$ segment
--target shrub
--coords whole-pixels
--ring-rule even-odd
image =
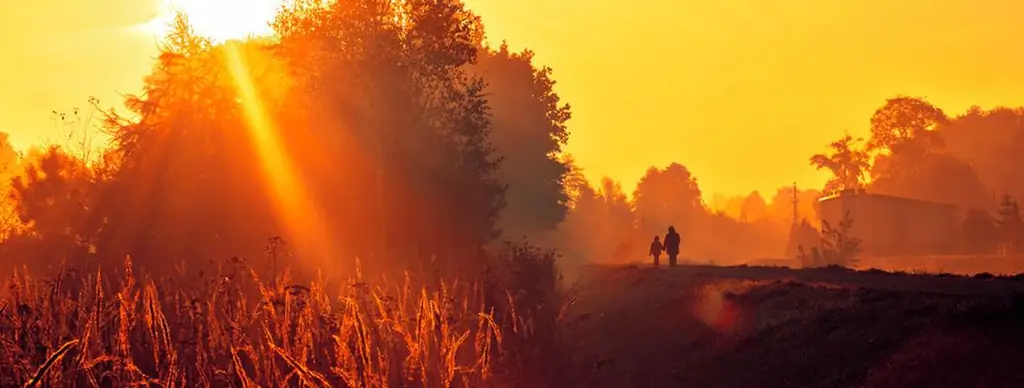
[[[542,250],[525,242],[519,243],[506,242],[492,259],[487,273],[489,305],[496,309],[494,317],[501,328],[504,339],[502,365],[508,373],[518,376],[533,376],[535,381],[523,381],[528,387],[548,383],[558,386],[565,386],[551,381],[538,381],[542,379],[551,379],[559,376],[566,377],[568,355],[562,352],[565,346],[561,333],[561,322],[570,300],[564,299],[556,252]]]
[[[849,232],[854,220],[848,210],[839,223],[837,228],[833,228],[827,221],[822,220],[822,229],[821,238],[817,246],[812,247],[810,253],[806,252],[801,244],[798,249],[797,257],[803,267],[809,268],[814,267],[840,266],[845,267],[853,266],[856,262],[857,256],[862,250],[861,246],[862,240]]]

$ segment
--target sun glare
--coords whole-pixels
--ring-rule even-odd
[[[284,0],[164,0],[164,10],[160,16],[145,25],[143,29],[157,36],[164,36],[167,32],[174,15],[179,12],[187,16],[195,32],[218,43],[236,39],[242,39],[254,36],[263,36],[270,35],[272,31],[269,25],[277,12],[284,3]]]

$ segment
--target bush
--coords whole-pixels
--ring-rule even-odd
[[[860,238],[851,235],[850,230],[854,221],[848,210],[839,223],[838,228],[834,228],[826,221],[822,219],[822,233],[818,246],[812,247],[810,253],[806,252],[801,244],[798,248],[798,259],[804,268],[837,266],[850,267],[856,264],[857,255],[862,251]]]
[[[521,381],[528,386],[539,386],[546,383],[556,386],[565,386],[549,380],[558,377],[569,377],[565,372],[569,356],[562,351],[565,347],[561,333],[561,322],[570,300],[565,298],[561,285],[561,277],[558,270],[556,252],[542,250],[525,242],[519,243],[506,242],[492,259],[487,273],[489,305],[496,308],[495,319],[501,328],[504,340],[502,366],[508,368],[505,372],[518,376],[533,376],[535,381]]]

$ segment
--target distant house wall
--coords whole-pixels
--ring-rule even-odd
[[[837,228],[845,212],[849,211],[853,220],[850,233],[862,239],[863,254],[870,256],[904,254],[937,254],[954,252],[957,245],[957,228],[959,224],[959,209],[952,205],[870,193],[847,193],[820,199],[822,220]]]

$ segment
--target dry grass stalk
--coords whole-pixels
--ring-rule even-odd
[[[138,278],[128,258],[121,273],[98,271],[85,275],[62,269],[53,281],[39,280],[20,270],[11,280],[0,300],[0,386],[37,386],[45,379],[60,379],[64,385],[85,387],[143,385],[170,387],[216,386],[419,387],[474,387],[503,386],[516,372],[515,352],[505,350],[506,336],[516,336],[517,347],[530,340],[521,325],[533,319],[520,316],[512,293],[498,305],[487,304],[486,288],[475,282],[441,282],[439,287],[427,286],[408,273],[397,281],[384,278],[373,286],[360,277],[346,285],[329,286],[321,274],[309,284],[293,284],[287,271],[266,282],[237,259],[214,274],[201,277],[202,285],[182,285],[180,279]]]

